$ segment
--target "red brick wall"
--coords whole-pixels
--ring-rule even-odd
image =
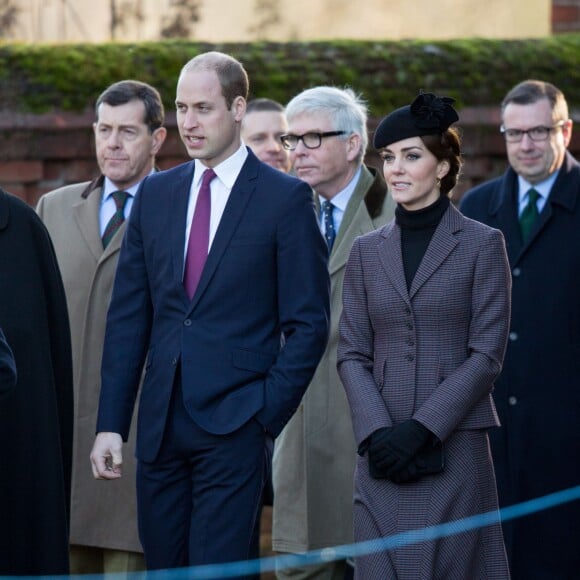
[[[552,0],[552,33],[563,33],[575,31],[580,31],[580,0]]]
[[[99,172],[94,159],[94,149],[92,129],[93,111],[78,115],[57,113],[36,116],[0,113],[0,186],[34,206],[42,194],[66,184],[92,179]],[[465,163],[461,180],[454,193],[457,200],[471,186],[502,173],[506,167],[504,140],[498,132],[499,120],[499,110],[495,108],[473,108],[460,111]],[[168,137],[157,159],[159,168],[165,169],[188,160],[176,128],[174,113],[169,113],[167,119]],[[580,159],[580,132],[577,133],[570,149]],[[366,161],[380,168],[380,161],[371,150]],[[372,130],[378,120],[373,120],[370,124]]]

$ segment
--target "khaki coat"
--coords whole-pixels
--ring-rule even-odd
[[[135,482],[134,435],[133,430],[123,452],[123,478],[112,481],[100,481],[93,478],[89,458],[94,439],[100,387],[100,368],[107,313],[125,224],[120,228],[104,252],[100,236],[99,219],[103,178],[95,181],[69,185],[44,195],[39,202],[37,211],[50,233],[55,249],[65,288],[70,321],[73,358],[75,415],[71,507],[70,544],[139,552],[143,551],[138,538]]]
[[[353,483],[356,449],[348,402],[336,368],[338,335],[338,323],[342,309],[342,289],[346,263],[355,238],[380,227],[393,218],[395,206],[380,175],[363,166],[361,176],[347,207],[329,259],[329,270],[331,282],[331,325],[328,345],[314,376],[296,413],[276,440],[273,461],[274,504],[272,541],[274,550],[282,552],[298,552],[353,542]]]

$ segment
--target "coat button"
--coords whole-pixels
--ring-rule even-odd
[[[415,344],[415,342],[411,339],[409,339],[407,343],[409,347],[410,345],[412,348]]]
[[[515,406],[518,402],[517,397],[513,396],[510,396],[508,399],[508,404],[511,406]]]
[[[404,314],[410,315],[411,313],[411,309],[409,307],[405,307],[404,312],[406,313]]]
[[[411,323],[407,323],[406,326],[408,330],[413,330],[413,325]]]
[[[192,321],[190,319],[186,319],[184,322],[184,324],[187,328],[188,327],[192,325]]]
[[[521,269],[518,267],[517,267],[513,269],[512,275],[515,277],[519,277],[521,273]]]
[[[405,358],[409,361],[413,361],[414,359],[414,355],[410,354],[407,354]]]
[[[513,331],[509,333],[509,340],[513,342],[514,341],[518,340],[518,334],[515,332]]]
[[[177,365],[178,360],[177,358],[173,358],[171,362],[171,364],[175,366],[176,365]]]

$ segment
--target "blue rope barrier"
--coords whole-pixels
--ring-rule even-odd
[[[250,575],[285,568],[306,566],[366,555],[380,551],[389,550],[425,541],[431,541],[494,524],[500,521],[505,522],[548,509],[580,499],[580,485],[578,486],[503,508],[497,511],[474,515],[463,519],[396,534],[363,542],[321,549],[300,554],[285,554],[255,560],[206,565],[184,568],[131,573],[127,574],[106,574],[107,580],[208,580]],[[102,579],[104,575],[79,575],[60,578],[74,578],[86,580]],[[31,577],[31,578],[51,580],[59,580],[57,576]],[[13,580],[13,576],[0,578]]]

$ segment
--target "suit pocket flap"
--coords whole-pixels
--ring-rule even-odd
[[[233,363],[235,367],[256,372],[264,373],[268,371],[277,358],[272,354],[246,350],[237,349],[233,351]]]

